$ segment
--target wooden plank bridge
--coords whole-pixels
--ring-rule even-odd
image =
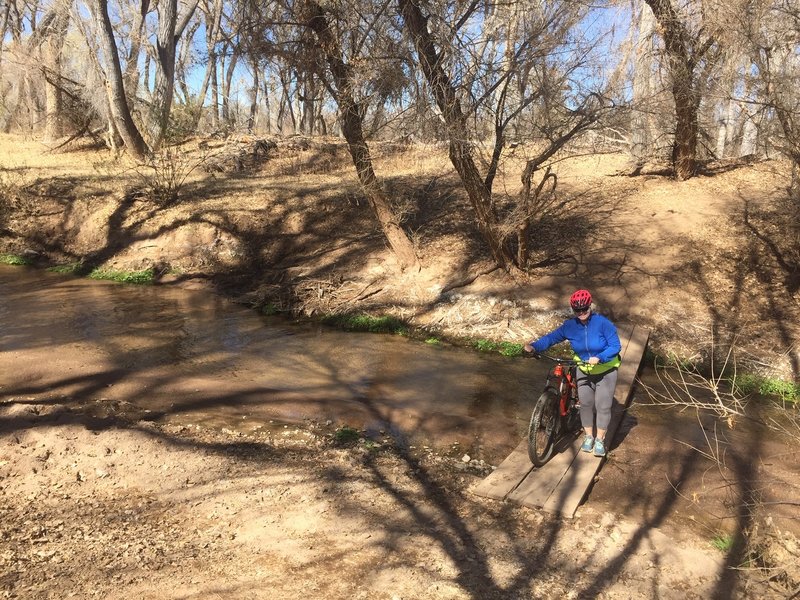
[[[563,441],[552,458],[542,468],[534,469],[528,456],[527,440],[522,441],[492,474],[478,484],[473,491],[476,495],[493,499],[513,501],[532,508],[540,508],[569,517],[573,517],[605,460],[579,450],[583,435],[576,439]],[[614,436],[630,399],[633,384],[639,369],[649,337],[649,330],[641,327],[631,326],[620,330],[622,364],[619,369],[612,410],[612,419],[606,434],[608,449],[613,446]]]

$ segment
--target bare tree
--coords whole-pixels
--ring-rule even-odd
[[[90,6],[92,10],[97,28],[99,46],[103,61],[105,82],[112,122],[115,130],[123,139],[126,147],[133,157],[139,160],[144,160],[150,150],[132,117],[125,90],[118,49],[108,11],[107,0],[92,0]]]
[[[780,134],[776,140],[778,148],[793,161],[792,191],[794,196],[800,200],[800,116],[800,94],[797,87],[800,82],[800,60],[797,53],[800,48],[800,5],[789,0],[773,0],[769,2],[746,1],[741,13],[742,29],[751,48],[753,62],[758,71],[758,83],[762,102],[778,121]]]
[[[589,127],[598,118],[599,95],[580,91],[567,100],[564,90],[581,87],[569,83],[569,73],[581,65],[585,49],[573,48],[574,62],[551,60],[551,54],[564,45],[570,31],[585,13],[585,9],[572,3],[542,2],[536,10],[523,10],[520,5],[498,6],[473,2],[457,7],[451,18],[446,24],[435,14],[424,14],[419,4],[409,0],[398,0],[398,8],[415,48],[418,63],[446,129],[450,159],[458,174],[475,212],[476,223],[497,265],[507,270],[527,267],[527,238],[529,234],[533,194],[541,193],[544,181],[555,181],[547,171],[538,185],[532,185],[532,176],[569,141]],[[493,185],[507,141],[506,132],[513,123],[519,131],[532,132],[528,138],[544,145],[527,164],[522,175],[523,186],[510,224],[501,219],[493,194]],[[483,175],[476,152],[480,140],[487,136],[492,140]],[[507,11],[491,19],[487,29],[483,28],[483,19],[499,10]],[[477,29],[488,34],[477,41],[472,35]]]
[[[42,68],[45,84],[45,121],[44,140],[52,140],[59,138],[63,134],[64,112],[62,73],[62,52],[70,18],[68,1],[61,0],[53,6],[53,18],[46,34],[42,50]]]
[[[183,15],[178,20],[178,0],[161,0],[157,3],[158,25],[158,31],[156,41],[157,66],[154,92],[151,102],[151,116],[150,120],[151,144],[154,150],[160,146],[167,131],[174,96],[176,51],[178,42],[185,30],[196,8],[198,0],[191,0],[185,9]]]
[[[637,38],[634,49],[632,92],[633,116],[631,124],[631,141],[630,145],[631,153],[637,161],[644,161],[652,152],[656,133],[652,120],[652,116],[655,111],[655,101],[658,88],[657,83],[654,79],[654,71],[653,67],[655,56],[653,40],[655,31],[655,24],[653,14],[648,8],[638,11],[638,18],[633,25],[637,27]]]
[[[251,67],[253,80],[252,86],[250,89],[250,102],[249,113],[247,123],[247,129],[248,133],[253,133],[256,125],[256,120],[258,104],[259,92],[260,88],[259,83],[260,66],[257,59],[253,58]]]
[[[698,111],[702,96],[702,85],[718,56],[718,42],[716,32],[706,15],[706,7],[702,6],[702,0],[696,3],[691,2],[681,16],[671,0],[645,0],[657,20],[664,43],[675,113],[675,128],[672,161],[676,177],[684,181],[696,174],[699,130]]]
[[[143,42],[145,38],[144,27],[145,29],[145,19],[150,9],[150,0],[139,0],[138,9],[133,11],[132,20],[129,32],[129,46],[128,51],[125,57],[125,70],[123,76],[124,87],[126,89],[129,106],[133,106],[135,101],[140,79],[139,66],[139,59]]]
[[[338,105],[340,123],[361,185],[388,241],[402,268],[416,267],[418,263],[413,245],[402,228],[398,217],[393,211],[388,199],[377,178],[363,128],[364,100],[357,99],[357,83],[355,70],[345,59],[341,41],[336,32],[342,33],[344,28],[334,26],[331,14],[325,11],[321,5],[314,0],[305,0],[301,12],[306,24],[315,33],[317,47],[325,61],[330,77],[329,88]],[[367,36],[362,35],[356,47],[366,44]],[[374,17],[379,18],[380,12]]]
[[[199,5],[205,28],[206,67],[204,77],[199,89],[196,93],[196,105],[191,107],[194,116],[193,125],[196,129],[202,117],[203,107],[210,87],[212,91],[211,106],[212,128],[217,129],[219,114],[218,110],[217,75],[218,64],[217,55],[217,46],[222,38],[221,25],[223,10],[223,0],[202,0]]]

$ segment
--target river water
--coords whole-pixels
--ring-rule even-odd
[[[149,413],[147,418],[225,428],[248,432],[276,422],[318,421],[391,434],[407,443],[461,449],[497,462],[520,441],[546,374],[546,364],[413,341],[400,336],[346,333],[315,325],[290,324],[280,318],[264,317],[206,291],[125,285],[81,279],[47,272],[2,266],[0,270],[0,392],[4,397],[47,399],[80,403],[126,403]]]
[[[18,267],[0,266],[0,401],[64,404],[103,415],[124,407],[125,413],[156,421],[221,428],[249,433],[312,420],[334,429],[343,425],[389,435],[408,445],[426,445],[457,457],[464,453],[497,465],[523,439],[532,407],[544,383],[548,363],[427,344],[398,336],[344,333],[315,325],[299,325],[260,315],[209,292],[166,286],[144,287],[89,280]],[[659,514],[657,524],[689,515],[714,530],[746,526],[737,507],[753,495],[780,502],[787,495],[800,496],[800,453],[778,435],[744,419],[733,430],[714,420],[649,404],[640,387],[623,421],[612,456],[592,491],[593,504],[641,518]],[[779,503],[775,515],[795,528],[800,521],[796,507]],[[644,372],[643,380],[653,386],[659,385],[652,373]]]

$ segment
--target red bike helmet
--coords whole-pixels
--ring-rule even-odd
[[[570,305],[573,310],[580,309],[585,309],[589,307],[592,303],[592,297],[589,291],[584,289],[575,291],[570,298]]]

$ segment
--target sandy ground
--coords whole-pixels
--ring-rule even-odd
[[[486,470],[429,453],[411,455],[384,442],[337,447],[329,430],[308,426],[250,436],[71,411],[57,399],[6,398],[0,408],[0,589],[6,597],[23,598],[682,598],[780,598],[792,593],[784,576],[733,560],[748,555],[740,547],[722,553],[693,527],[663,529],[657,503],[652,514],[622,517],[612,501],[584,505],[574,521],[479,498],[469,492]],[[708,361],[731,342],[739,346],[742,365],[791,378],[798,372],[798,293],[795,222],[784,219],[786,170],[776,162],[726,168],[681,184],[652,174],[634,178],[621,175],[623,157],[581,158],[560,166],[560,188],[575,198],[572,210],[542,228],[542,253],[547,254],[548,230],[571,234],[553,242],[571,251],[522,282],[495,271],[442,295],[445,285],[469,280],[485,263],[449,166],[426,149],[377,158],[388,189],[405,205],[424,266],[420,273],[397,273],[338,146],[300,149],[279,156],[261,171],[234,175],[193,174],[177,206],[159,208],[126,193],[125,169],[92,150],[43,156],[32,142],[3,141],[2,250],[62,263],[87,257],[98,264],[125,269],[152,267],[185,285],[208,281],[243,302],[308,314],[349,309],[396,314],[436,335],[522,342],[563,319],[564,298],[578,285],[592,288],[600,309],[619,321],[650,327],[653,350]],[[798,556],[796,541],[778,532],[779,563]]]
[[[9,598],[460,598],[680,598],[781,597],[762,584],[757,585],[726,569],[724,556],[705,539],[626,520],[600,506],[584,506],[574,520],[561,520],[545,513],[481,499],[469,491],[483,476],[457,460],[430,455],[413,456],[393,448],[361,443],[337,448],[329,435],[313,430],[288,428],[258,437],[234,436],[206,430],[81,416],[55,405],[16,403],[1,406],[0,473],[3,530],[0,548],[0,590]]]

